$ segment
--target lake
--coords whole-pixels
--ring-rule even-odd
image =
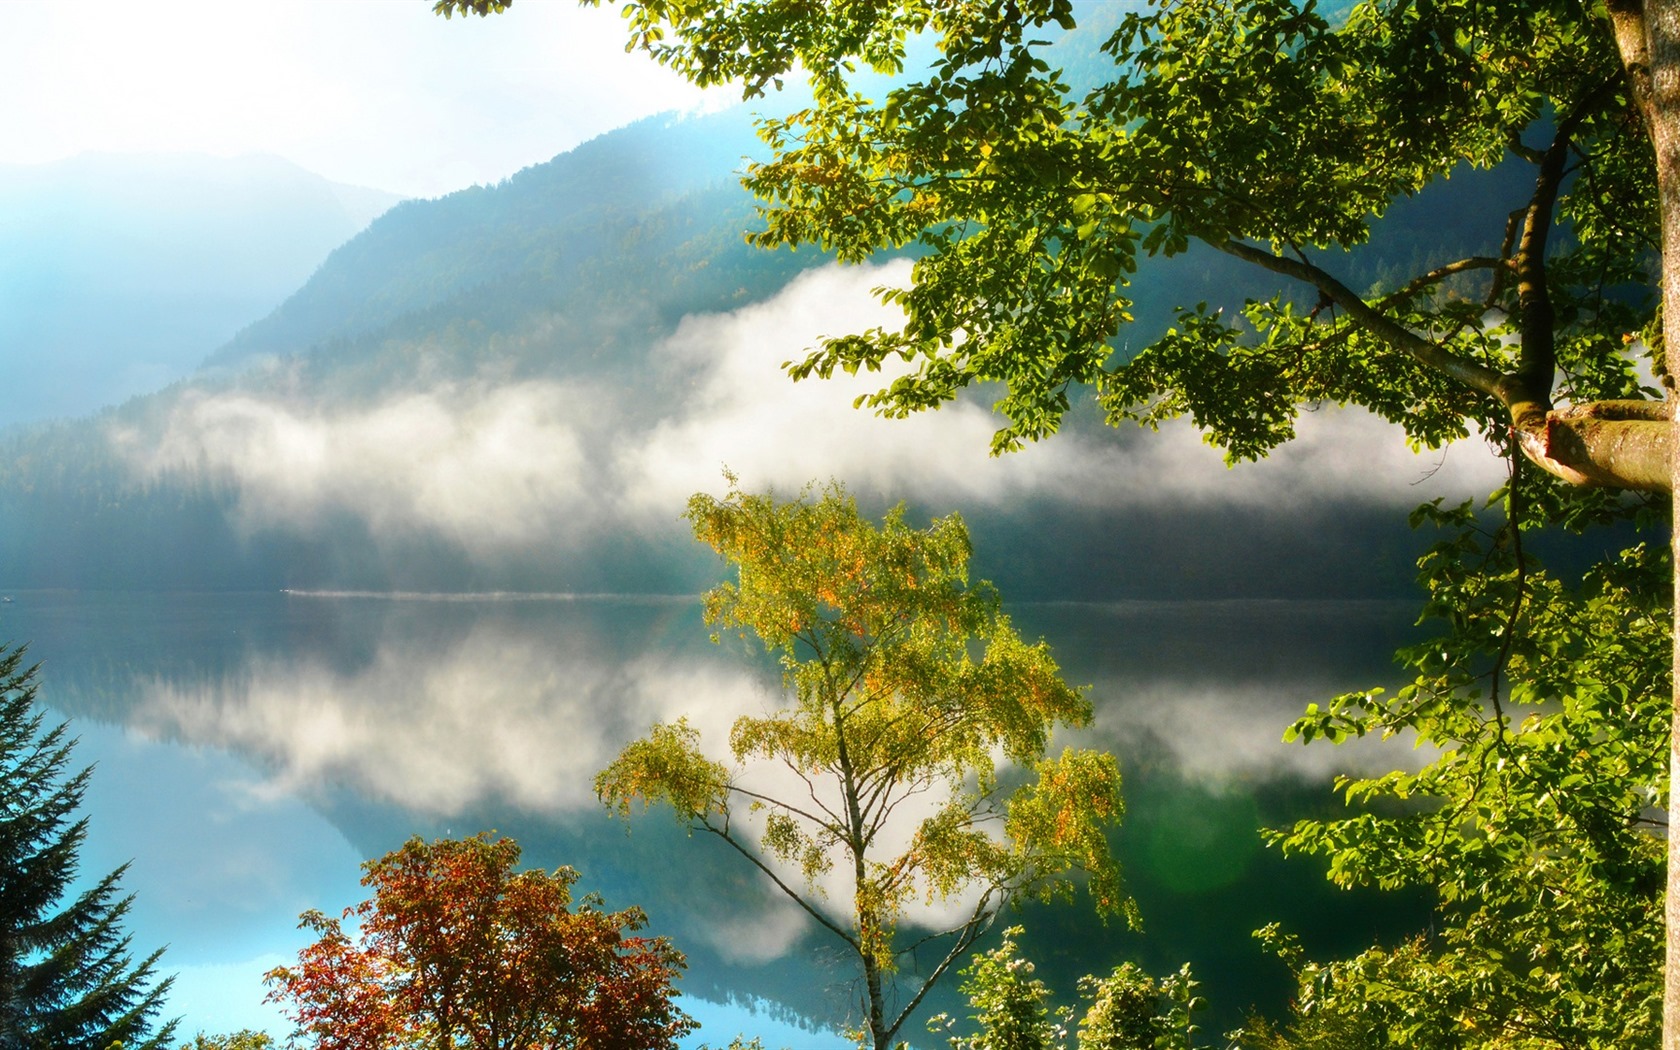
[[[683,1005],[704,1022],[687,1045],[724,1046],[735,1033],[764,1035],[766,1047],[847,1046],[833,1031],[854,991],[849,973],[812,924],[717,840],[688,836],[659,810],[626,824],[608,818],[590,788],[594,773],[654,721],[684,715],[717,740],[737,714],[770,703],[779,683],[762,653],[742,643],[711,644],[694,597],[14,591],[0,610],[0,639],[26,643],[43,668],[42,702],[74,723],[77,762],[98,766],[85,801],[92,822],[82,869],[92,875],[132,860],[124,887],[138,896],[129,924],[138,954],[167,943],[162,970],[178,974],[169,1012],[183,1016],[181,1034],[286,1025],[262,1000],[261,972],[291,959],[304,941],[295,920],[308,907],[333,913],[363,898],[358,865],[416,835],[432,837],[495,829],[520,841],[530,865],[570,865],[615,908],[638,903],[690,958]],[[1327,783],[1335,771],[1417,763],[1409,746],[1283,745],[1280,734],[1305,705],[1351,689],[1396,684],[1390,653],[1412,635],[1413,604],[1402,601],[1007,603],[1023,635],[1047,639],[1070,682],[1091,685],[1097,722],[1071,741],[1113,749],[1123,764],[1129,813],[1115,844],[1146,923],[1141,934],[1092,922],[1087,902],[1020,913],[1041,978],[1068,994],[1077,975],[1137,959],[1159,975],[1192,961],[1214,1005],[1205,1030],[1216,1034],[1256,1007],[1277,1014],[1290,992],[1285,968],[1256,949],[1250,930],[1283,921],[1318,955],[1352,951],[1421,922],[1418,902],[1332,891],[1315,862],[1283,859],[1262,845],[1255,829],[1336,809]],[[953,982],[925,1013],[957,1009]],[[915,1020],[903,1034],[919,1046],[936,1045]]]

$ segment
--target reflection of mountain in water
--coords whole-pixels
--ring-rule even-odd
[[[26,592],[0,616],[0,632],[34,639],[31,652],[46,663],[48,702],[88,726],[109,725],[162,742],[159,760],[189,770],[223,749],[251,764],[250,774],[179,789],[210,797],[189,807],[243,814],[220,834],[187,836],[197,888],[149,882],[144,854],[129,885],[139,892],[139,936],[178,944],[172,965],[273,947],[200,938],[166,926],[194,921],[182,894],[228,894],[204,881],[220,871],[269,905],[269,929],[285,929],[300,908],[348,903],[319,900],[321,872],[286,874],[289,858],[321,852],[283,811],[299,796],[340,831],[357,857],[375,856],[413,834],[460,834],[491,827],[520,839],[532,864],[572,864],[615,905],[639,903],[691,956],[685,989],[704,998],[759,997],[802,1015],[835,1021],[850,977],[806,921],[719,843],[686,834],[657,811],[626,829],[606,817],[589,789],[593,773],[652,721],[685,713],[718,743],[737,712],[774,701],[775,676],[760,654],[744,644],[710,645],[692,599],[441,601],[266,594],[159,595]],[[1027,635],[1046,635],[1071,681],[1091,683],[1099,717],[1087,736],[1122,756],[1130,813],[1117,845],[1146,916],[1147,936],[1093,927],[1083,907],[1032,910],[1026,917],[1046,975],[1060,981],[1134,957],[1158,968],[1194,960],[1227,1021],[1252,1004],[1276,1006],[1285,991],[1282,969],[1257,954],[1248,931],[1274,919],[1303,930],[1314,948],[1362,946],[1395,907],[1329,891],[1310,865],[1284,862],[1261,849],[1253,830],[1327,805],[1323,778],[1344,753],[1277,745],[1283,724],[1308,701],[1385,679],[1401,611],[1386,603],[1141,603],[1018,605],[1013,612]],[[161,844],[183,815],[157,798],[129,811],[119,795],[93,814],[96,837],[115,820]],[[261,849],[269,886],[229,860]],[[84,743],[83,760],[103,761]]]

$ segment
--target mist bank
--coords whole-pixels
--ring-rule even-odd
[[[781,367],[823,337],[900,321],[871,291],[908,280],[908,257],[843,268],[819,253],[754,250],[741,237],[757,220],[732,171],[756,147],[744,112],[647,121],[600,138],[499,184],[394,207],[333,253],[290,298],[228,343],[194,376],[97,416],[35,427],[0,438],[0,587],[694,593],[713,582],[717,565],[691,542],[679,516],[690,493],[720,490],[725,467],[750,488],[793,494],[810,481],[842,480],[873,512],[905,500],[917,519],[960,511],[976,539],[975,571],[1022,598],[1381,596],[1406,594],[1423,538],[1405,528],[1405,512],[1424,500],[1477,498],[1501,483],[1497,457],[1476,442],[1414,454],[1392,426],[1331,407],[1303,413],[1298,437],[1262,463],[1229,467],[1185,425],[1154,432],[1104,427],[1082,407],[1055,439],[995,460],[986,453],[995,426],[986,391],[906,420],[884,420],[850,407],[890,373],[792,384]],[[1196,253],[1145,262],[1132,289],[1136,318],[1117,354],[1173,324],[1174,309],[1203,300],[1230,307],[1277,290],[1230,258]],[[1380,280],[1383,259],[1358,259],[1359,279]]]
[[[967,400],[905,420],[885,420],[851,407],[854,397],[891,378],[875,375],[792,384],[780,362],[827,333],[894,321],[869,290],[907,278],[907,262],[871,267],[826,266],[802,274],[766,301],[729,312],[691,315],[649,347],[639,374],[448,378],[356,398],[320,399],[302,361],[282,360],[230,384],[188,384],[88,425],[63,425],[17,443],[0,487],[0,580],[10,586],[405,589],[692,593],[708,585],[716,568],[690,541],[679,516],[690,493],[721,490],[726,466],[747,486],[794,494],[809,481],[838,478],[875,511],[902,499],[921,517],[961,512],[975,536],[977,570],[1016,596],[1037,598],[1354,596],[1403,593],[1420,543],[1403,525],[1404,511],[1430,497],[1468,498],[1498,485],[1498,460],[1474,443],[1424,455],[1408,451],[1397,430],[1363,413],[1327,409],[1303,416],[1299,437],[1266,461],[1230,467],[1187,427],[1115,431],[1078,418],[1056,439],[1001,458],[986,454],[994,420],[983,401]]]

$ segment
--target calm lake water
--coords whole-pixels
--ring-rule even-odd
[[[303,942],[295,917],[308,907],[334,912],[363,898],[358,866],[416,834],[431,837],[496,829],[519,840],[531,865],[573,865],[612,908],[638,904],[690,957],[683,1005],[705,1023],[689,1045],[760,1033],[769,1047],[846,1046],[832,1030],[855,995],[850,972],[810,923],[718,841],[688,837],[659,810],[626,826],[607,818],[591,792],[592,774],[653,721],[684,715],[719,742],[736,714],[771,703],[778,683],[762,655],[744,644],[711,645],[694,598],[16,592],[0,608],[0,639],[26,643],[43,668],[42,701],[75,724],[78,761],[98,765],[86,802],[92,824],[83,869],[93,874],[132,860],[125,887],[138,895],[130,925],[138,951],[168,944],[163,968],[178,975],[169,1011],[183,1016],[182,1033],[286,1025],[262,1000],[261,972],[291,959]],[[1076,976],[1134,958],[1160,974],[1192,961],[1215,1006],[1206,1028],[1217,1033],[1254,1008],[1278,1012],[1289,993],[1285,970],[1255,949],[1250,930],[1280,920],[1321,954],[1353,950],[1419,922],[1414,902],[1331,891],[1312,861],[1286,861],[1261,845],[1256,828],[1335,809],[1327,784],[1334,770],[1416,763],[1406,745],[1358,750],[1281,744],[1282,729],[1305,705],[1351,689],[1395,684],[1390,652],[1413,632],[1408,602],[1010,604],[1022,633],[1048,639],[1069,681],[1091,684],[1098,720],[1076,740],[1116,751],[1126,776],[1129,816],[1115,843],[1147,924],[1141,934],[1092,922],[1087,903],[1020,913],[1041,977],[1068,994]],[[904,1034],[919,1046],[937,1045],[916,1020]],[[949,993],[924,1012],[957,1008]]]

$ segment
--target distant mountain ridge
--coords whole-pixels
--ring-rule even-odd
[[[821,251],[762,251],[745,243],[756,206],[737,179],[742,157],[759,151],[749,112],[740,108],[707,116],[652,118],[609,133],[496,184],[396,205],[335,249],[213,353],[206,369],[94,419],[62,422],[0,440],[0,583],[14,587],[697,592],[716,569],[679,523],[682,500],[732,466],[753,488],[840,477],[873,506],[908,499],[915,514],[962,510],[976,535],[977,569],[1017,598],[1374,596],[1408,592],[1418,543],[1395,510],[1435,495],[1408,483],[1441,463],[1389,462],[1393,488],[1380,492],[1375,456],[1400,444],[1336,420],[1237,479],[1188,431],[1155,437],[1100,426],[1087,405],[1068,421],[1073,433],[1001,465],[986,459],[985,390],[911,422],[880,421],[847,408],[859,387],[817,382],[792,386],[778,367],[819,338],[895,321],[868,301],[870,283],[904,279],[905,267],[837,269]],[[1145,261],[1131,290],[1137,319],[1116,347],[1141,346],[1199,300],[1230,307],[1274,293],[1263,273],[1212,251]],[[1347,263],[1354,284],[1378,282],[1385,259],[1367,255]],[[1400,251],[1445,251],[1424,220]],[[1415,213],[1450,203],[1451,186],[1409,203]],[[1069,40],[1090,50],[1094,31]]]
[[[512,292],[510,281],[547,285],[540,294],[518,295],[520,309],[567,303],[570,282],[589,279],[589,266],[611,266],[610,256],[624,246],[614,239],[631,227],[648,229],[648,216],[664,213],[688,229],[731,222],[736,238],[749,213],[735,174],[744,157],[758,148],[748,113],[737,109],[707,116],[664,115],[648,118],[589,141],[545,163],[528,168],[494,186],[473,186],[434,200],[405,202],[379,218],[361,235],[334,251],[315,274],[269,315],[243,329],[213,356],[210,363],[224,367],[261,354],[294,354],[383,332],[404,318],[447,311],[472,317],[493,312]],[[723,212],[697,220],[691,195],[704,192]]]
[[[52,163],[0,166],[0,385],[9,395],[0,406],[0,425],[87,414],[183,377],[240,328],[268,312],[309,276],[330,251],[403,198],[380,190],[337,184],[272,155],[225,158],[187,154],[86,154]]]

